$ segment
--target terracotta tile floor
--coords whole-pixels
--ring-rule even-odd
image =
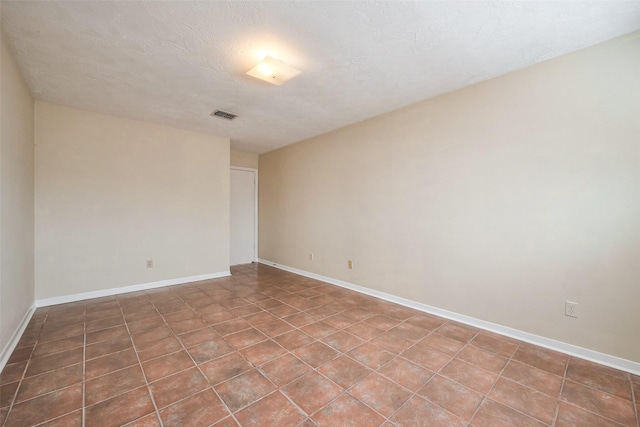
[[[122,426],[382,426],[638,426],[640,377],[584,361],[262,265],[235,266],[231,277],[38,309],[1,375],[0,419],[5,426]]]

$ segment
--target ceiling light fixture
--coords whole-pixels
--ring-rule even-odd
[[[287,65],[279,59],[268,56],[245,74],[279,86],[285,82],[295,77],[302,72]]]

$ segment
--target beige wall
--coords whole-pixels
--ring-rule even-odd
[[[260,156],[259,241],[260,258],[364,286],[462,314],[640,362],[640,309],[640,78],[640,32],[439,97]],[[579,302],[579,319],[563,316],[565,299]],[[347,270],[347,259],[354,259],[354,270]],[[310,251],[316,260],[307,259]]]
[[[229,139],[63,107],[37,101],[35,112],[36,169],[35,180],[36,206],[36,295],[38,299],[227,271],[229,267]],[[146,268],[146,259],[153,259],[154,268]]]
[[[258,154],[233,150],[231,150],[230,155],[230,162],[231,166],[243,167],[248,168],[258,169],[259,158]]]
[[[34,194],[33,185],[34,163],[34,131],[33,120],[34,102],[11,54],[0,33],[0,210],[0,353],[5,348],[34,301]]]

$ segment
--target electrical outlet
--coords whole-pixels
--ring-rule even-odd
[[[151,259],[146,261],[146,267],[149,268],[153,268],[153,259],[152,261]]]
[[[353,269],[353,262],[352,260],[348,260],[347,265],[349,269]]]
[[[313,261],[314,259],[314,255],[313,253],[309,253],[309,260]]]
[[[565,306],[565,315],[571,317],[577,318],[578,316],[578,303],[569,301],[566,301]]]

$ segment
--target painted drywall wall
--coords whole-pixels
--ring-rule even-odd
[[[247,168],[258,169],[259,163],[259,158],[258,154],[254,153],[232,150],[231,149],[230,156],[230,162],[231,166],[243,167]]]
[[[0,207],[0,356],[34,302],[34,142],[34,102],[10,51],[0,32]]]
[[[35,175],[36,297],[40,299],[227,271],[229,267],[229,139],[74,109],[37,101],[35,108],[36,171]],[[153,260],[153,268],[147,268],[146,260]]]
[[[374,289],[477,318],[631,360],[640,362],[640,309],[640,81],[640,32],[568,55],[265,154],[260,156],[259,231],[259,258]],[[564,316],[565,300],[579,302],[579,318]],[[347,269],[347,259],[355,261],[353,270]]]

